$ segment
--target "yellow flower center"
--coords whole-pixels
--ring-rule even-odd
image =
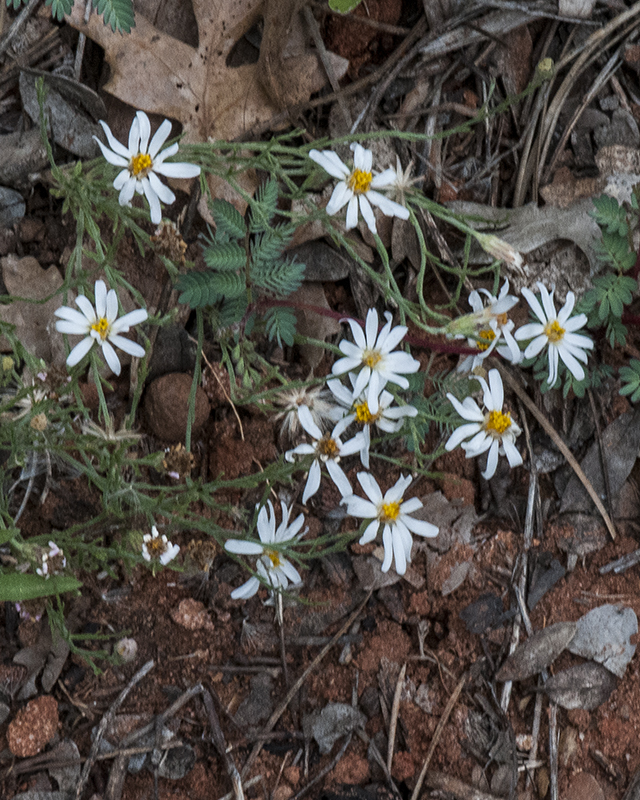
[[[496,335],[493,330],[489,329],[483,329],[478,332],[478,336],[479,340],[476,344],[477,348],[481,351],[485,351],[489,348],[490,344],[495,338]]]
[[[153,162],[151,156],[146,153],[141,153],[131,158],[129,166],[129,171],[132,176],[137,177],[139,176],[146,177],[147,172],[151,169]]]
[[[544,329],[545,334],[551,343],[557,344],[559,342],[563,339],[565,333],[565,329],[561,327],[557,320],[555,320],[552,322],[547,324]]]
[[[107,337],[110,326],[109,322],[104,316],[91,325],[91,329],[97,332],[103,342]]]
[[[493,410],[485,418],[484,429],[495,438],[499,437],[509,429],[512,423],[511,417],[509,413],[503,414],[502,412]]]
[[[391,503],[384,503],[379,514],[380,521],[387,524],[396,521],[400,513],[400,502],[393,502]]]
[[[350,176],[347,185],[356,195],[365,193],[369,190],[373,177],[371,172],[365,172],[356,168]]]
[[[356,420],[360,425],[368,425],[378,420],[381,414],[380,410],[377,414],[372,414],[369,409],[367,401],[355,405],[353,410],[355,414]]]
[[[283,562],[278,552],[276,551],[270,550],[265,552],[270,560],[273,568],[281,567]]]
[[[149,555],[153,557],[159,557],[164,554],[166,550],[166,546],[161,536],[150,539],[146,544]]]
[[[338,457],[339,453],[339,446],[331,436],[327,434],[320,439],[317,444],[317,451],[322,457],[334,459]]]
[[[377,350],[370,350],[368,349],[364,351],[362,360],[363,364],[373,369],[379,364],[383,357],[381,353]]]

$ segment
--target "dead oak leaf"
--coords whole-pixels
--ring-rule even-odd
[[[255,126],[269,121],[280,111],[273,88],[268,93],[263,86],[261,62],[228,68],[226,61],[234,45],[261,16],[265,16],[265,30],[270,6],[262,0],[193,0],[193,8],[198,27],[199,46],[195,48],[161,31],[140,14],[135,15],[136,25],[128,36],[115,33],[95,13],[84,23],[84,0],[77,0],[66,21],[103,47],[112,76],[104,88],[107,92],[138,109],[179,120],[184,125],[184,142],[195,143],[211,139],[234,140]],[[287,58],[288,85],[283,93],[289,103],[302,102],[324,86],[326,79],[315,52],[305,48],[297,48],[296,54]],[[281,0],[294,11],[298,8],[295,0]]]

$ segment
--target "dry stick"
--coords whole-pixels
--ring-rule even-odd
[[[509,385],[536,420],[549,436],[566,459],[594,503],[604,522],[613,540],[617,537],[615,527],[596,491],[573,455],[567,446],[551,424],[525,392],[518,382],[502,364],[494,362],[505,382]]]
[[[468,677],[468,672],[465,672],[462,676],[449,699],[437,726],[430,744],[429,749],[422,768],[412,794],[410,800],[418,800],[428,767],[436,747],[451,713],[466,682]]]
[[[201,691],[211,730],[211,739],[221,759],[224,761],[226,769],[233,786],[234,794],[236,800],[244,800],[244,793],[242,783],[242,779],[234,762],[233,758],[227,748],[213,700],[211,694],[206,688],[202,687]]]
[[[609,47],[629,32],[636,23],[635,19],[640,13],[640,3],[636,3],[631,7],[613,19],[603,28],[594,32],[587,41],[582,52],[578,57],[560,86],[551,104],[547,115],[543,122],[543,129],[541,133],[542,149],[537,171],[543,168],[562,107],[577,78],[596,56],[594,54],[604,43],[606,39],[620,27],[631,21],[630,26],[605,46]],[[561,69],[575,57],[575,50],[556,65],[557,70]]]
[[[332,88],[337,97],[337,101],[345,123],[347,131],[351,126],[352,122],[347,103],[340,91],[340,84],[335,72],[331,58],[325,46],[319,30],[318,23],[309,6],[305,4],[302,9],[306,24],[312,37],[314,44]]]
[[[244,784],[244,788],[248,789],[250,788],[262,780],[262,775],[259,775],[252,778]],[[234,800],[236,794],[232,791],[219,798],[219,800]]]
[[[558,800],[558,759],[557,714],[557,706],[555,702],[550,702],[549,707],[549,746],[550,800]]]
[[[4,37],[0,42],[0,56],[2,56],[9,46],[14,37],[19,33],[35,10],[35,9],[40,2],[40,0],[30,0],[29,4],[22,10],[9,29]]]
[[[103,717],[99,724],[97,732],[88,757],[83,769],[76,789],[75,798],[79,800],[84,787],[87,783],[90,771],[96,759],[101,742],[109,725],[120,707],[133,687],[154,667],[154,661],[150,660],[133,676],[127,685],[120,693],[114,702]]]
[[[587,391],[596,430],[596,437],[598,444],[600,462],[603,475],[608,512],[613,520],[614,516],[612,505],[612,496],[609,473],[605,452],[601,429],[593,395],[592,390],[588,389]]]
[[[353,733],[349,733],[345,740],[345,741],[334,759],[327,765],[304,787],[296,794],[294,796],[291,800],[298,800],[304,796],[310,789],[318,783],[330,772],[336,767],[344,755],[351,741]]]
[[[476,788],[465,783],[458,779],[443,773],[432,771],[427,776],[425,782],[427,788],[436,791],[452,795],[460,800],[498,800],[498,796],[484,792]]]
[[[390,720],[388,738],[387,767],[387,771],[391,773],[394,750],[400,702],[407,666],[406,661],[400,671],[396,685],[394,694]]]
[[[73,74],[76,81],[80,81],[82,65],[86,43],[86,34],[80,32],[78,39],[77,47],[74,66],[74,70]],[[84,20],[85,24],[88,24],[92,9],[92,0],[87,0],[84,15]]]
[[[308,667],[290,688],[285,698],[271,716],[265,726],[264,733],[269,733],[275,726],[295,695],[302,686],[307,678],[317,667],[331,648],[349,628],[357,618],[365,607],[373,592],[371,588],[363,600],[327,645],[321,650]],[[246,778],[251,767],[262,749],[263,742],[257,742],[250,754],[243,768],[241,775]]]

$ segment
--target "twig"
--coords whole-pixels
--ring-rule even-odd
[[[234,794],[236,800],[244,800],[244,794],[241,777],[235,764],[233,758],[227,748],[221,728],[218,716],[210,692],[203,686],[201,691],[211,730],[211,739],[220,757],[225,764],[226,769],[233,786]]]
[[[428,752],[415,786],[410,800],[418,800],[427,771],[430,762],[436,747],[461,692],[468,678],[468,674],[466,671],[460,679],[449,699],[437,726],[431,741]]]
[[[270,732],[275,726],[293,698],[309,676],[319,665],[331,648],[350,627],[365,607],[371,596],[373,590],[369,590],[366,596],[331,640],[318,654],[307,668],[291,687],[286,696],[271,716],[265,726],[264,733]],[[244,779],[261,751],[263,743],[257,742],[250,754],[242,770],[241,774]]]
[[[114,702],[103,717],[99,724],[95,738],[79,779],[75,794],[76,800],[79,800],[83,790],[88,780],[89,774],[98,754],[101,742],[109,725],[129,693],[139,681],[146,676],[154,666],[154,661],[150,660],[133,676],[127,685],[120,693]]]
[[[434,771],[430,771],[426,777],[425,784],[427,788],[439,792],[445,793],[461,800],[498,800],[497,796],[483,792],[476,788],[465,783],[458,779],[446,774]]]
[[[340,85],[334,70],[332,61],[321,37],[319,27],[314,15],[308,5],[304,4],[302,9],[306,24],[311,34],[314,44],[332,88],[337,97],[337,101],[344,119],[347,131],[351,126],[351,116],[345,99],[340,90]]]
[[[227,401],[230,405],[238,423],[242,442],[246,441],[245,440],[242,423],[237,410],[230,396],[227,392],[222,382],[216,372],[203,350],[202,352],[202,356],[212,375],[217,382]],[[197,344],[197,340],[188,335],[189,340],[196,344]]]
[[[74,67],[74,79],[80,82],[82,64],[86,42],[86,34],[80,32],[78,39]],[[92,9],[92,0],[86,0],[86,5],[84,15],[84,20],[85,24],[88,24]]]
[[[9,46],[14,37],[19,33],[35,10],[41,0],[30,0],[27,6],[22,10],[9,29],[4,37],[0,42],[0,56],[2,56]]]
[[[548,720],[549,718],[549,748],[550,800],[558,800],[558,747],[557,724],[557,704],[551,701],[549,705]]]
[[[335,768],[344,755],[351,741],[353,733],[350,733],[346,738],[341,748],[333,760],[324,768],[304,787],[291,799],[294,800],[298,800],[302,797],[314,786],[318,783],[330,772]]]
[[[587,392],[589,399],[595,426],[601,467],[603,475],[606,496],[607,508],[613,523],[614,515],[612,505],[612,495],[610,481],[609,472],[598,414],[596,408],[593,393],[589,388]]]
[[[567,446],[548,420],[529,397],[519,383],[503,365],[498,362],[494,362],[499,370],[502,377],[513,390],[522,402],[549,436],[563,455],[590,496],[602,518],[613,540],[617,538],[615,528],[603,504],[588,478]]]
[[[399,711],[401,697],[407,666],[406,661],[400,671],[396,685],[394,694],[389,727],[388,738],[387,767],[388,772],[391,773]]]

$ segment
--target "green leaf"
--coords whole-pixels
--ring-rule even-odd
[[[601,195],[600,197],[593,200],[595,210],[590,213],[604,233],[616,234],[622,237],[626,237],[628,230],[626,212],[616,199],[606,195]]]
[[[630,401],[636,403],[640,398],[640,361],[636,359],[631,359],[628,367],[621,367],[619,371],[621,380],[624,384],[620,390],[620,395],[631,395]]]
[[[47,579],[34,574],[11,573],[7,575],[0,575],[0,602],[19,602],[44,597],[61,594],[79,589],[83,584],[75,578],[68,576],[53,576]]]
[[[261,264],[259,268],[255,268],[251,275],[253,283],[257,286],[280,297],[285,297],[298,289],[304,279],[305,265],[294,261],[283,260],[267,266]]]
[[[245,249],[235,242],[229,242],[222,244],[216,243],[204,248],[203,255],[206,265],[214,270],[220,271],[235,270],[242,270],[245,268],[247,259]]]
[[[629,243],[626,236],[622,236],[617,233],[612,233],[603,231],[601,240],[595,248],[596,254],[601,261],[612,266],[617,270],[621,272],[625,272],[634,266],[636,259],[636,254],[630,250]]]
[[[135,27],[134,13],[132,0],[97,0],[96,5],[96,9],[97,13],[103,15],[104,25],[110,25],[113,32],[121,32],[130,33],[132,27]]]
[[[224,200],[216,199],[211,205],[211,212],[216,225],[217,236],[223,235],[232,239],[241,239],[245,237],[247,229],[243,217],[233,205]]]
[[[73,7],[74,0],[46,0],[45,6],[51,7],[52,15],[54,18],[61,22],[64,20],[64,16],[70,13]]]
[[[270,226],[270,224],[277,211],[278,189],[278,184],[276,178],[271,178],[259,187],[255,197],[251,202],[251,212],[250,231],[253,233],[265,232]]]
[[[180,276],[175,287],[182,292],[179,298],[179,302],[187,304],[194,309],[212,305],[222,299],[231,299],[246,295],[246,285],[243,277],[233,272],[222,272],[216,273],[210,271],[206,272],[190,272]]]
[[[20,529],[16,528],[9,528],[0,530],[0,546],[5,545],[13,539],[20,533]]]
[[[355,9],[359,5],[362,0],[329,0],[329,7],[334,11],[344,14],[348,13]]]
[[[271,307],[264,315],[265,328],[269,341],[276,339],[279,346],[282,347],[283,343],[289,346],[293,346],[297,320],[293,310],[286,307]]]

